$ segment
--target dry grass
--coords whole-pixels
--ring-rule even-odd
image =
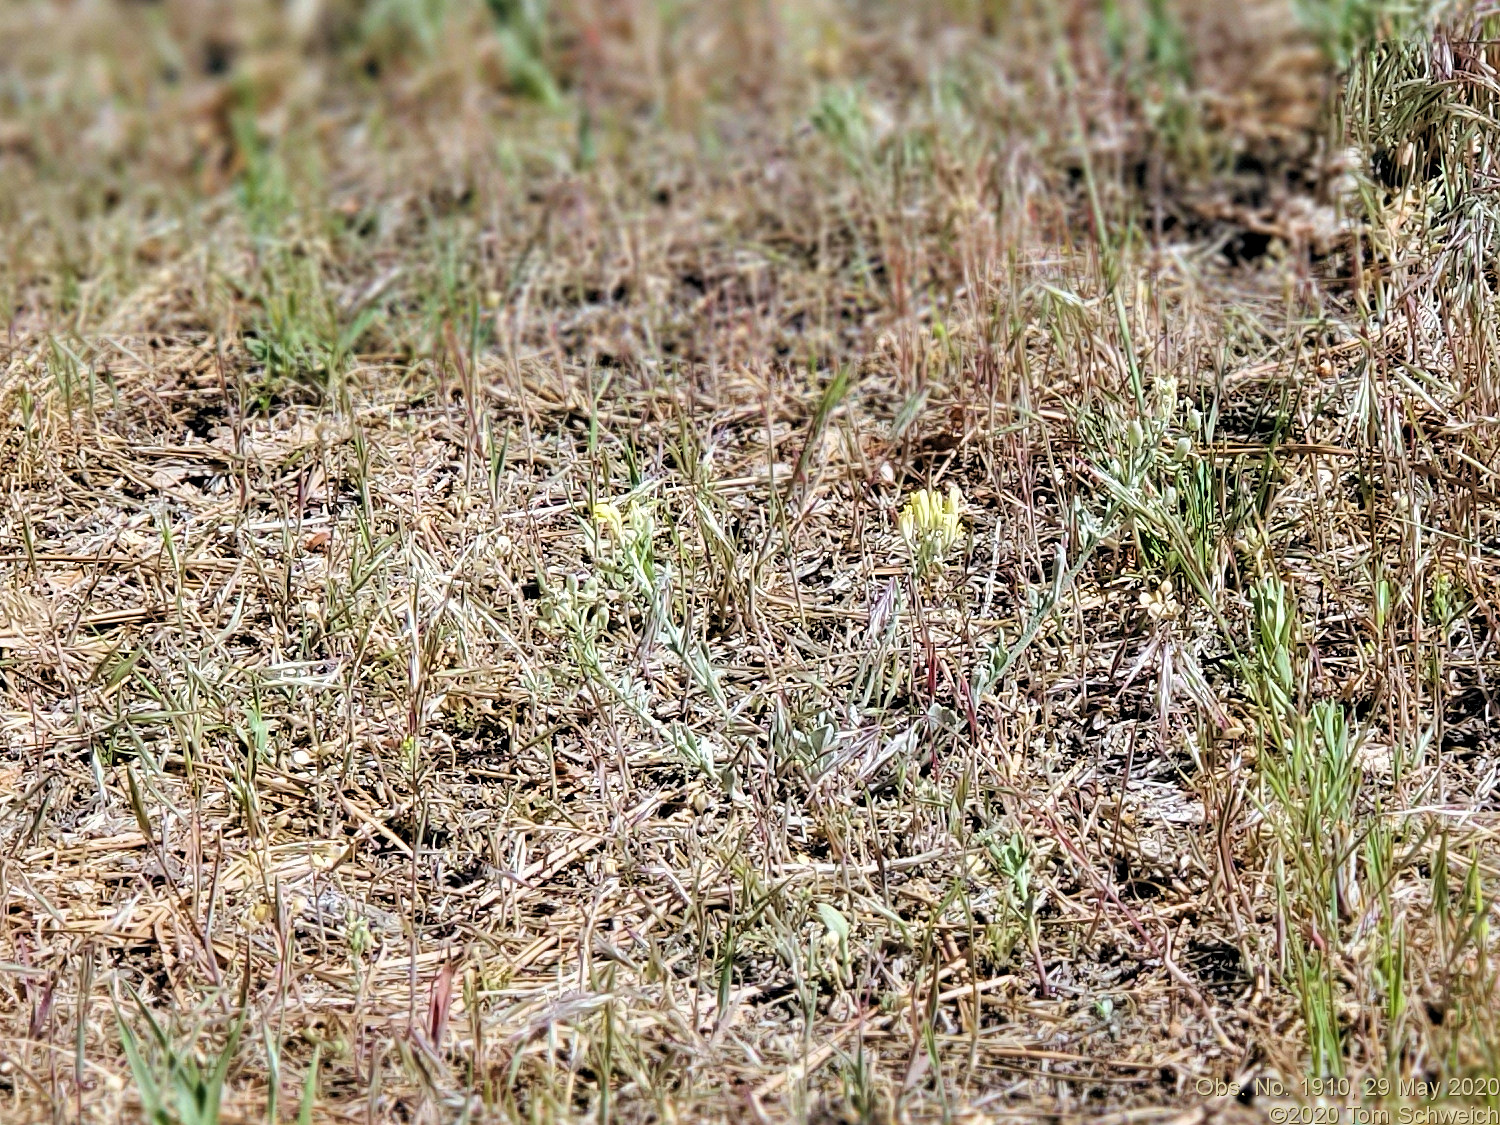
[[[0,360],[0,709],[0,1092],[5,1120],[980,1119],[1026,1113],[1132,1121],[1260,1118],[1332,1075],[1332,1104],[1388,1109],[1436,1100],[1411,1083],[1474,1080],[1453,1101],[1500,1101],[1493,926],[1500,885],[1500,740],[1494,735],[1500,569],[1500,374],[1495,368],[1493,17],[1455,11],[1403,24],[1379,4],[1158,4],[556,3],[415,0],[57,5],[21,0],[0,10],[0,290],[10,321]],[[898,516],[921,487],[963,497],[957,543]]]

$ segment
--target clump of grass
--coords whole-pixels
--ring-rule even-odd
[[[1269,574],[1251,591],[1254,638],[1249,675],[1261,717],[1259,728],[1266,740],[1261,760],[1270,822],[1278,836],[1277,877],[1278,904],[1286,931],[1282,970],[1299,993],[1313,1074],[1341,1076],[1346,1053],[1341,1036],[1341,992],[1332,973],[1345,922],[1365,913],[1363,852],[1366,841],[1354,835],[1364,819],[1357,805],[1361,780],[1357,757],[1359,740],[1342,705],[1329,701],[1309,702],[1298,615],[1283,582]],[[1381,858],[1388,867],[1392,855],[1388,850]],[[1392,981],[1398,995],[1405,981]],[[1395,842],[1387,836],[1382,841],[1388,848]]]
[[[1161,148],[1165,157],[1187,175],[1204,172],[1206,136],[1197,103],[1192,54],[1183,25],[1172,7],[1163,0],[1148,0],[1142,5],[1109,1],[1101,9],[1107,58],[1130,98],[1140,107],[1141,122]]]
[[[358,34],[362,47],[372,58],[388,61],[403,55],[427,56],[437,49],[444,22],[449,13],[450,0],[366,0],[359,15]]]
[[[555,107],[561,103],[562,98],[557,81],[548,60],[551,53],[546,0],[486,0],[500,40],[508,76],[517,91],[549,107]]]
[[[117,1004],[116,1017],[122,1048],[127,1058],[141,1104],[142,1118],[153,1125],[219,1125],[227,1077],[236,1057],[246,1018],[244,1011],[232,1028],[222,1049],[213,1057],[205,1058],[195,1045],[178,1044],[135,994],[131,994],[151,1036],[143,1046]]]
[[[1388,265],[1367,276],[1370,311],[1383,316],[1398,294],[1418,297],[1428,322],[1445,328],[1445,345],[1454,350],[1455,373],[1469,392],[1488,405],[1496,401],[1497,378],[1486,352],[1476,344],[1495,335],[1492,307],[1495,215],[1486,189],[1500,139],[1489,112],[1490,98],[1479,75],[1488,71],[1497,24],[1493,15],[1472,14],[1438,5],[1409,14],[1385,34],[1365,41],[1350,63],[1344,110],[1350,136],[1367,162],[1360,198],[1370,219],[1372,247]]]
[[[235,114],[235,138],[245,166],[235,192],[254,239],[255,272],[244,292],[256,311],[244,346],[260,368],[251,388],[253,404],[263,411],[280,398],[300,390],[337,402],[343,395],[342,379],[353,360],[356,348],[380,312],[369,302],[347,307],[330,291],[327,256],[315,223],[300,213],[290,170],[277,148],[257,130],[253,116],[246,110]]]

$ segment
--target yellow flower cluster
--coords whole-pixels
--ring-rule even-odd
[[[963,509],[963,498],[957,486],[950,483],[946,495],[931,489],[922,489],[910,496],[898,515],[898,528],[911,553],[918,573],[925,576],[941,568],[946,557],[962,536],[961,518]]]

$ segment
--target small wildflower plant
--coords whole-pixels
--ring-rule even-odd
[[[630,502],[599,501],[591,507],[592,520],[584,520],[585,539],[592,566],[585,572],[567,575],[560,586],[550,590],[542,612],[545,623],[559,630],[569,639],[575,660],[586,674],[604,678],[596,643],[610,626],[610,591],[617,591],[650,605],[656,597],[661,579],[656,562],[654,545],[655,523],[648,505]]]
[[[609,627],[609,607],[597,576],[590,574],[570,574],[565,576],[561,585],[551,590],[542,608],[542,622],[548,626],[561,631],[569,640],[576,663],[587,672],[596,671],[599,660],[596,643]]]
[[[374,946],[374,939],[367,920],[363,915],[356,912],[351,907],[346,916],[346,943],[351,963],[357,970],[363,967],[365,957]]]
[[[911,554],[914,568],[920,578],[929,579],[941,572],[947,557],[962,537],[963,497],[957,486],[950,483],[945,495],[934,490],[924,488],[910,496],[898,515],[898,528]]]
[[[623,510],[614,501],[599,501],[592,506],[593,523],[586,525],[589,551],[600,571],[618,589],[635,588],[653,594],[659,583],[654,549],[655,523],[650,507],[644,503],[628,502]]]
[[[576,661],[587,676],[607,689],[639,722],[668,739],[688,762],[714,779],[719,775],[714,743],[678,723],[663,725],[647,710],[640,683],[628,674],[616,674],[606,668],[596,643],[610,624],[608,602],[615,597],[634,604],[643,621],[644,639],[648,644],[659,639],[682,664],[695,687],[704,692],[727,720],[731,717],[728,701],[706,646],[678,622],[672,610],[670,562],[657,559],[655,547],[657,528],[651,504],[630,497],[619,502],[608,500],[593,503],[583,529],[593,570],[581,579],[570,575],[549,603],[550,620],[561,626],[572,642]]]
[[[1168,577],[1153,589],[1149,586],[1139,594],[1139,604],[1153,621],[1171,620],[1181,614],[1182,608],[1176,597],[1172,581]]]

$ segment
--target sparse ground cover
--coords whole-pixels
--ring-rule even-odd
[[[1496,16],[1374,3],[944,3],[295,0],[291,4],[16,0],[0,11],[0,379],[5,505],[0,514],[0,1112],[6,1120],[315,1121],[1056,1118],[1253,1121],[1298,1099],[1372,1108],[1500,1103],[1493,925],[1500,886],[1496,583],[1500,575]]]

